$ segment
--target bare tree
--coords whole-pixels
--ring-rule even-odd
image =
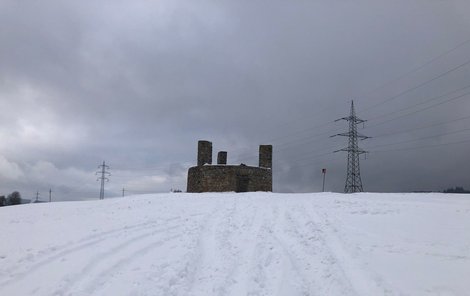
[[[19,192],[18,191],[14,191],[14,192],[8,195],[7,200],[7,204],[10,205],[16,205],[21,204],[21,196]]]

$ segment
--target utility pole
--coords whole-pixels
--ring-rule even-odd
[[[323,179],[322,192],[326,191],[325,190],[325,184],[326,172],[326,168],[324,168],[322,169]]]
[[[125,195],[125,188],[122,188],[122,197],[126,196]]]
[[[39,193],[37,190],[36,197],[36,202],[38,202],[39,198]]]
[[[363,188],[360,174],[360,170],[359,159],[360,155],[368,152],[358,147],[358,139],[362,140],[370,138],[361,134],[357,133],[357,124],[366,122],[366,120],[361,119],[357,117],[355,111],[354,107],[354,103],[355,102],[351,101],[351,106],[350,115],[336,120],[335,122],[341,120],[345,120],[349,122],[349,132],[339,134],[332,136],[343,136],[348,137],[348,147],[333,152],[343,151],[348,152],[347,169],[347,176],[344,191],[346,193],[363,192]]]
[[[52,200],[51,197],[52,191],[50,188],[49,193],[49,202],[53,201]]]
[[[100,171],[96,172],[96,175],[100,175],[101,176],[97,178],[97,181],[101,181],[100,196],[100,200],[104,199],[104,186],[105,182],[109,182],[109,178],[106,177],[109,177],[111,174],[106,170],[109,170],[109,166],[106,165],[104,160],[102,164],[98,166],[98,169],[100,169]]]

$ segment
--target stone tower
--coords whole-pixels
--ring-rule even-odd
[[[201,166],[207,164],[212,164],[212,143],[208,141],[199,141],[198,144],[198,166]]]

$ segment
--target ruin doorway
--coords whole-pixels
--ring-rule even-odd
[[[249,182],[249,177],[247,176],[237,176],[237,183],[236,192],[248,192]]]

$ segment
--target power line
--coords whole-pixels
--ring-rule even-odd
[[[429,60],[423,64],[390,81],[371,91],[366,94],[367,95],[373,92],[390,84],[400,80],[405,77],[422,69],[431,64],[437,60],[449,54],[459,48],[469,43],[470,43],[470,39],[469,39],[462,42]],[[371,106],[362,110],[363,112],[369,110],[394,99],[423,86],[432,82],[440,78],[469,64],[470,60],[453,68],[416,86],[409,88],[404,91],[377,104]],[[326,122],[326,123],[307,128],[287,135],[274,138],[267,141],[272,142],[276,142],[279,140],[283,139],[315,129],[327,126],[333,122]],[[255,158],[254,154],[248,153],[243,153],[239,154],[235,154],[235,158],[239,160],[243,158]],[[277,145],[278,146],[291,145],[295,144],[293,140],[283,144]],[[301,119],[297,119],[289,123],[282,125],[287,125]],[[316,136],[309,136],[304,139],[312,138]]]
[[[445,56],[451,53],[459,48],[464,46],[470,43],[470,38],[445,51],[441,53],[422,64],[410,70],[404,74],[387,82],[365,94],[367,96],[372,93],[387,86],[404,78],[405,77],[415,73]],[[385,101],[362,110],[362,112],[366,111],[375,107],[388,101],[396,98],[405,94],[406,93],[425,85],[450,73],[470,63],[469,61],[452,69],[451,69],[419,85],[406,90],[399,94],[390,98]],[[326,122],[326,123],[317,125],[285,136],[278,137],[268,140],[270,142],[275,142],[281,139],[287,138],[293,135],[298,134],[329,125],[334,122]],[[288,123],[281,124],[278,126],[286,126],[294,122],[298,122],[304,118],[298,118]],[[239,155],[243,157],[243,154]]]
[[[312,114],[308,114],[310,115],[306,115],[298,117],[293,120],[278,124],[274,127],[277,131],[280,127],[292,125],[293,123],[300,122],[305,119],[308,118],[312,118]],[[310,131],[310,130],[318,128],[329,125],[334,123],[334,121],[330,121],[322,123],[310,127],[301,131],[297,132],[300,133]],[[277,140],[285,138],[290,136],[293,134],[287,134],[289,135],[272,138],[271,139],[267,138],[264,139],[263,142],[276,142]],[[266,131],[269,132],[273,130],[273,126],[268,127],[270,128],[265,128]],[[324,114],[324,110],[319,110],[318,114]]]
[[[467,131],[470,131],[470,128],[467,128],[463,129],[446,133],[438,134],[439,135],[428,136],[420,138],[409,140],[398,142],[386,144],[381,144],[369,147],[368,146],[369,149],[372,148],[389,146],[403,144],[414,142],[422,140],[436,138],[444,136],[449,135],[455,134]]]
[[[407,89],[399,93],[398,94],[388,98],[383,101],[368,107],[362,110],[361,111],[361,112],[365,112],[376,107],[386,103],[404,95],[419,88],[428,84],[449,74],[469,64],[470,64],[470,59],[462,64],[459,65],[447,71],[436,76],[417,85]]]
[[[302,137],[296,140],[293,140],[278,144],[275,143],[279,140],[284,139],[313,130],[319,128],[327,126],[335,122],[334,121],[330,121],[323,124],[315,125],[317,126],[312,126],[302,130],[290,133],[288,135],[282,136],[269,140],[265,141],[274,144],[274,150],[286,150],[285,146],[291,146],[296,144],[298,140],[309,139],[313,139],[320,136],[327,135],[331,134],[333,132],[328,131],[311,135],[305,136],[307,137]],[[234,158],[238,161],[242,159],[253,159],[257,156],[255,154],[248,152],[242,153],[235,154]]]
[[[437,107],[446,103],[454,101],[462,98],[470,94],[470,92],[450,98],[444,101],[440,102],[434,104],[411,112],[400,116],[371,125],[368,125],[367,128],[378,126],[401,118],[405,117]],[[419,103],[412,106],[408,107],[402,109],[377,116],[371,118],[374,119],[398,113],[436,100],[457,92],[470,88],[470,84],[466,86],[458,89],[453,90],[442,95],[436,96]],[[299,143],[294,140],[288,143],[276,146],[276,150],[284,150],[289,149],[289,146],[298,145]],[[312,139],[301,143],[300,144],[305,144],[309,143],[314,139],[320,136],[327,134],[329,132],[323,132],[304,138],[307,139]],[[250,156],[244,157],[251,159],[257,156],[250,154]],[[242,159],[239,156],[238,159]],[[466,117],[461,119],[468,118]]]
[[[441,74],[414,87],[408,89],[384,101],[377,104],[371,106],[362,110],[364,111],[368,110],[392,100],[423,86],[448,74],[460,68],[470,64],[470,60]],[[409,109],[426,103],[446,96],[468,88],[470,87],[470,84],[464,87],[430,99],[419,103],[409,107],[371,118],[371,120],[374,119],[389,115],[408,110]],[[274,142],[277,140],[286,138],[309,131],[313,129],[327,126],[333,122],[328,122],[323,124],[322,124],[295,132],[285,136],[275,138],[270,142]],[[422,110],[413,112],[409,114],[401,116],[396,118],[397,119],[420,112],[442,104],[460,98],[465,95],[463,95],[445,101],[441,103],[436,104],[432,106],[424,108]],[[252,158],[256,157],[252,154],[239,154],[236,159],[247,158]],[[286,149],[281,147],[285,146],[291,146],[295,144],[295,141],[290,141],[276,146],[282,146],[277,149]],[[325,132],[302,138],[303,139],[312,139],[318,136],[324,135],[329,132]],[[466,43],[470,42],[470,40]],[[391,121],[396,119],[392,119]]]
[[[333,131],[328,131],[311,135],[299,139],[299,140],[303,140],[305,139],[308,141],[304,141],[299,143],[296,141],[292,141],[282,144],[278,144],[276,147],[277,150],[283,150],[287,149],[287,147],[295,145],[301,145],[310,143],[313,140],[321,136],[324,136],[329,135],[333,132],[339,131],[342,129],[336,129]]]
[[[432,105],[424,108],[420,109],[414,111],[400,116],[371,125],[368,125],[368,129],[369,128],[377,126],[382,125],[389,122],[405,117],[424,111],[428,110],[435,107],[442,105],[446,103],[460,99],[469,95],[470,95],[470,92],[463,94],[446,100]]]
[[[395,82],[400,80],[405,77],[418,71],[433,63],[443,57],[451,53],[461,47],[470,43],[470,39],[469,39],[462,42],[429,60],[420,66],[416,67],[402,75],[388,82],[373,90],[366,94],[367,95],[375,91]],[[366,111],[394,99],[423,86],[436,80],[469,64],[470,60],[453,68],[441,74],[418,85],[408,89],[394,96],[389,98],[382,102],[362,110],[362,112]],[[301,132],[310,130],[310,129],[322,127],[327,125],[332,122],[327,122],[326,124],[320,125],[301,131]],[[468,86],[462,89],[468,88]]]
[[[469,39],[462,42],[450,49],[440,54],[429,60],[423,64],[412,69],[404,74],[401,75],[396,78],[391,80],[372,90],[365,94],[364,96],[367,96],[376,91],[396,82],[401,80],[405,77],[417,72],[441,58],[445,56],[463,46],[469,43],[470,43],[470,39]]]
[[[405,151],[418,150],[422,149],[439,147],[453,145],[468,143],[470,142],[470,139],[469,139],[461,141],[446,143],[431,145],[426,145],[417,147],[405,148],[390,149],[386,150],[381,150],[373,151],[373,153],[396,152],[394,151]]]
[[[162,170],[171,168],[174,165],[182,165],[186,162],[182,161],[184,162],[172,163],[165,165],[159,165],[143,167],[113,167],[113,170],[116,171],[131,171],[138,170],[142,171],[149,170]],[[191,161],[187,160],[186,163],[190,163]]]
[[[313,158],[312,160],[316,159],[312,162],[293,163],[295,164],[291,166],[288,167],[292,168],[295,168],[308,166],[312,166],[313,164],[318,165],[322,165],[331,164],[331,161],[329,160],[319,160],[319,159],[321,157],[316,158]],[[330,153],[324,155],[333,156],[334,154],[334,152],[330,152]],[[318,160],[316,160],[317,158]]]
[[[458,89],[456,89],[441,95],[428,99],[424,101],[411,106],[377,116],[371,118],[370,120],[380,118],[401,112],[436,100],[469,88],[470,88],[470,84],[466,86]],[[461,98],[465,96],[470,94],[469,92],[462,95],[456,96],[442,102],[437,103],[415,111],[375,124],[367,126],[368,128],[377,126],[411,115],[427,110]],[[289,145],[290,146],[299,145],[298,140],[295,140],[274,146],[276,150],[283,150],[290,149]],[[310,139],[307,141],[299,143],[304,144],[310,143],[314,139],[320,136],[325,135],[331,132],[322,132],[316,134],[301,138],[299,139]],[[236,160],[241,160],[242,158],[249,159],[254,159],[257,155],[245,153],[247,154],[240,154],[236,155]],[[312,127],[289,135],[290,136],[294,134],[299,134],[312,129],[316,127]],[[318,127],[323,127],[329,125],[330,122],[322,125],[315,126]],[[280,137],[277,139],[281,139],[284,137]]]
[[[463,117],[448,121],[444,122],[437,123],[429,125],[418,127],[410,129],[403,130],[396,132],[382,134],[376,135],[375,134],[374,139],[385,137],[393,135],[401,134],[406,133],[417,130],[424,129],[431,127],[433,127],[447,124],[463,120],[468,119],[470,119],[470,116],[466,116],[464,117]]]
[[[327,126],[335,122],[333,121],[329,121],[325,123],[313,126],[307,128],[290,134],[286,136],[277,137],[267,141],[270,142],[275,142],[280,139],[282,139],[293,136],[294,135],[299,134],[323,127]]]
[[[309,139],[306,141],[301,142],[295,141],[294,141],[287,143],[283,145],[277,145],[273,146],[274,151],[277,152],[287,151],[293,148],[297,148],[300,146],[304,146],[308,144],[313,142],[318,137],[331,134],[331,132],[325,132],[323,133],[315,134],[311,136],[303,138],[301,139]],[[253,153],[248,154],[248,153],[245,155],[237,155],[235,159],[238,161],[240,161],[244,159],[248,159],[251,160],[259,157]],[[342,129],[337,129],[334,131],[339,131]],[[329,152],[332,149],[328,149]]]
[[[305,157],[304,157],[297,159],[292,160],[293,163],[306,160],[310,160],[318,158],[329,155],[331,155],[335,152],[328,151],[330,152],[321,153]]]
[[[432,97],[416,104],[397,110],[379,115],[370,118],[369,121],[379,118],[380,118],[394,114],[422,105],[439,99],[466,89],[470,88],[470,85],[467,85],[467,86],[450,91],[444,94],[438,96]]]

